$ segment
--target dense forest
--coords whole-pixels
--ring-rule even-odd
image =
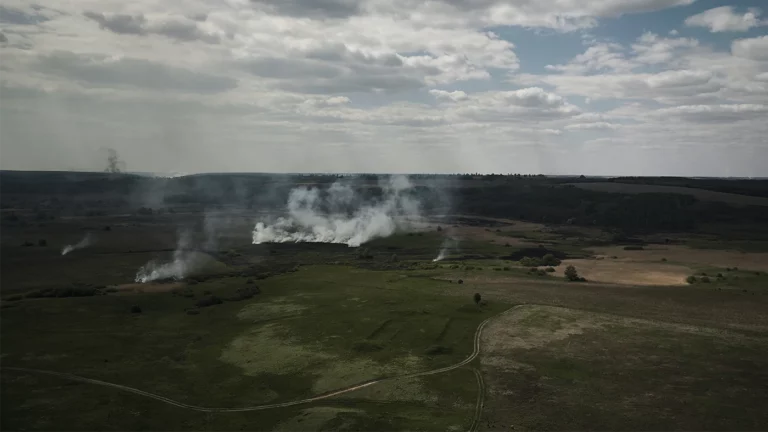
[[[604,226],[619,228],[627,232],[674,231],[692,230],[702,223],[721,222],[751,224],[768,224],[768,206],[735,206],[713,201],[701,201],[690,195],[662,193],[609,193],[578,188],[572,184],[582,182],[603,182],[679,186],[756,196],[768,196],[768,180],[692,179],[670,177],[626,178],[549,177],[538,175],[413,175],[411,180],[415,187],[407,192],[420,202],[426,214],[442,214],[446,212],[502,217],[548,223]],[[5,171],[0,173],[0,183],[4,219],[14,207],[34,208],[50,217],[83,214],[90,212],[161,211],[181,206],[200,209],[234,206],[258,210],[281,210],[292,188],[299,186],[326,188],[337,180],[353,187],[361,200],[376,199],[385,194],[386,176],[372,175],[342,175],[204,174],[170,178],[114,173],[25,172]],[[67,199],[76,193],[79,200]]]

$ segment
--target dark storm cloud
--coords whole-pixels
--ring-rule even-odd
[[[142,15],[136,15],[116,14],[111,16],[107,16],[103,14],[90,11],[87,11],[82,15],[97,22],[101,28],[119,34],[130,34],[141,35],[146,34],[146,30],[144,27],[146,24],[146,18]]]
[[[50,20],[45,16],[36,12],[30,12],[6,7],[0,5],[0,22],[5,23],[19,25],[34,25]],[[40,9],[33,7],[32,9],[36,11]]]
[[[199,40],[208,43],[216,44],[220,41],[218,36],[206,33],[198,27],[197,22],[206,20],[206,15],[199,15],[189,18],[178,17],[150,25],[147,20],[142,14],[132,15],[121,14],[107,15],[91,11],[87,11],[82,15],[98,23],[101,28],[117,34],[123,34],[142,35],[155,34],[182,41],[195,41]]]
[[[362,2],[361,0],[251,0],[254,4],[264,6],[269,10],[282,15],[301,17],[320,18],[346,18],[352,16],[359,15],[362,11],[360,6]]]
[[[200,40],[208,43],[215,44],[220,42],[219,37],[215,35],[208,34],[200,30],[195,22],[173,20],[171,21],[164,22],[152,28],[152,33],[163,35],[172,39],[187,41],[191,41]]]
[[[240,63],[241,68],[256,76],[280,80],[277,84],[282,89],[293,92],[303,92],[317,94],[326,93],[330,94],[379,91],[394,92],[420,88],[424,86],[422,75],[437,75],[440,71],[434,67],[404,68],[400,59],[387,56],[378,58],[359,56],[350,57],[334,50],[329,50],[320,55],[316,51],[307,58],[276,58],[272,57],[256,58]]]
[[[111,59],[102,56],[90,55],[85,55],[59,51],[55,53],[41,57],[39,61],[39,69],[45,73],[63,77],[95,87],[134,87],[146,89],[185,91],[195,93],[216,93],[228,90],[236,87],[237,81],[231,78],[196,72],[186,69],[168,66],[145,60],[129,58]]]
[[[394,75],[380,76],[366,76],[354,75],[338,79],[320,79],[308,80],[303,82],[291,81],[286,81],[279,84],[281,88],[288,91],[318,94],[337,94],[363,92],[381,91],[390,93],[417,89],[424,86],[422,80],[416,77]]]
[[[306,53],[306,57],[309,58],[332,62],[341,62],[367,64],[392,67],[399,67],[403,65],[402,59],[394,53],[390,53],[377,55],[371,55],[360,52],[350,50],[346,45],[340,43],[338,44],[330,44],[310,51]]]
[[[252,59],[242,63],[243,68],[252,74],[258,76],[268,78],[286,79],[309,78],[330,78],[332,79],[340,77],[343,72],[342,68],[325,63],[312,60],[266,57]]]

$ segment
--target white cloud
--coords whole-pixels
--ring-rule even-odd
[[[561,72],[568,74],[583,74],[591,72],[611,71],[618,72],[627,72],[635,66],[625,58],[620,45],[613,43],[599,43],[589,47],[584,53],[575,56],[569,63],[562,65],[547,65],[545,69]]]
[[[743,32],[767,23],[758,19],[762,12],[758,9],[751,9],[743,14],[738,14],[732,6],[720,6],[689,17],[685,20],[685,24],[690,27],[703,27],[707,28],[712,32]]]
[[[667,62],[671,60],[682,51],[696,47],[700,44],[697,40],[689,38],[667,38],[661,37],[653,33],[645,32],[632,46],[635,56],[633,60],[639,64],[658,64]]]
[[[466,93],[460,90],[454,91],[447,91],[436,89],[432,89],[428,92],[433,95],[436,99],[441,100],[446,100],[456,102],[466,100],[468,97]]]
[[[746,58],[758,61],[768,61],[768,36],[745,39],[741,39],[737,40],[732,43],[732,51],[735,56]]]
[[[565,129],[572,130],[613,130],[619,128],[620,126],[616,124],[605,122],[595,122],[591,123],[576,123],[565,126]]]
[[[694,122],[699,122],[704,123],[716,121],[722,121],[729,122],[759,118],[766,118],[768,115],[768,105],[750,104],[722,104],[720,105],[704,105],[682,106],[660,109],[654,112],[653,115],[663,118],[675,117]]]

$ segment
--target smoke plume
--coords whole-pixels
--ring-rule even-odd
[[[116,150],[109,148],[105,150],[107,150],[107,166],[104,172],[111,173],[119,173],[125,170],[125,163],[120,159],[118,154]]]
[[[90,233],[88,233],[77,243],[73,245],[67,245],[62,249],[61,256],[66,255],[71,252],[75,250],[82,249],[92,244],[92,237]]]
[[[431,261],[435,262],[440,261],[447,257],[450,252],[458,248],[459,240],[456,238],[450,237],[446,237],[441,244],[441,248],[436,258]]]
[[[191,249],[192,243],[189,231],[184,231],[179,236],[176,248],[173,253],[172,261],[165,263],[159,263],[156,261],[150,261],[139,269],[135,277],[135,282],[145,283],[160,279],[182,279],[191,273],[190,272],[201,265],[202,258],[200,254]]]
[[[406,176],[392,176],[381,185],[383,192],[381,198],[367,202],[349,186],[336,182],[324,193],[316,188],[301,187],[292,190],[289,195],[287,205],[287,216],[278,218],[273,224],[258,222],[253,231],[253,243],[313,242],[346,244],[351,247],[356,247],[372,239],[391,235],[399,229],[407,229],[409,222],[420,219],[421,203],[411,195],[413,187]]]

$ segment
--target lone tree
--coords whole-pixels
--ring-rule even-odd
[[[475,293],[473,297],[475,303],[479,305],[479,304],[482,299],[480,294],[479,293]]]
[[[579,281],[580,279],[576,269],[573,265],[568,265],[565,270],[564,274],[567,280],[572,281]]]

